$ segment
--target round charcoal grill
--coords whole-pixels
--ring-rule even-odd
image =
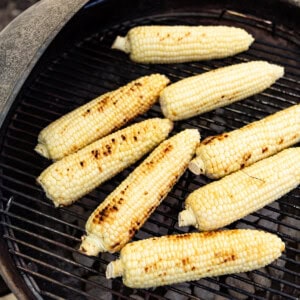
[[[286,244],[286,250],[280,258],[265,268],[246,273],[202,279],[197,281],[144,290],[134,290],[124,286],[120,278],[113,280],[105,280],[105,270],[108,263],[119,255],[103,253],[97,257],[89,258],[82,255],[77,251],[86,220],[96,206],[133,170],[134,166],[126,170],[69,207],[55,209],[35,181],[36,177],[51,163],[33,151],[39,131],[52,121],[78,106],[103,93],[116,88],[138,77],[156,72],[166,74],[173,82],[189,76],[227,65],[254,60],[264,60],[284,66],[286,71],[284,77],[262,93],[226,107],[175,124],[173,134],[187,128],[199,128],[202,138],[238,128],[299,102],[300,96],[300,53],[299,24],[299,8],[277,1],[254,1],[248,8],[249,3],[194,1],[129,1],[125,3],[113,1],[90,1],[73,17],[52,42],[37,63],[3,117],[1,132],[0,189],[1,233],[0,246],[1,252],[2,274],[9,285],[20,299],[225,299],[298,299],[300,295],[299,273],[300,267],[300,186],[268,206],[232,224],[227,228],[255,228],[278,234]],[[256,40],[249,51],[221,60],[164,65],[144,65],[131,62],[125,54],[109,49],[116,35],[124,35],[131,27],[144,24],[190,25],[201,24],[218,24],[231,25],[244,28],[255,36]],[[178,227],[177,216],[187,195],[197,188],[211,182],[207,178],[196,176],[187,171],[166,198],[136,235],[133,240],[169,234],[182,233],[194,229]],[[155,105],[149,112],[134,121],[162,116],[159,106]]]

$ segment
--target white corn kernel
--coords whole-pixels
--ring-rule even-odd
[[[249,271],[260,268],[269,264],[280,256],[285,247],[281,239],[275,235],[261,231],[255,230],[246,230],[238,229],[214,232],[192,233],[177,235],[173,235],[147,239],[127,244],[121,251],[119,259],[108,264],[106,274],[107,279],[122,276],[123,276],[123,283],[127,286],[133,288],[146,288],[194,280],[202,278]]]
[[[206,185],[192,192],[185,200],[185,209],[179,215],[179,226],[187,226],[191,225],[203,231],[217,229],[227,225],[253,212],[278,199],[296,187],[300,184],[300,147],[283,150],[277,154],[259,161],[244,169],[233,173],[219,180]]]
[[[167,195],[168,193],[186,169],[190,161],[193,156],[200,139],[199,131],[195,129],[187,129],[161,143],[99,206],[91,215],[86,224],[86,229],[87,235],[82,238],[81,251],[88,255],[96,255],[100,252],[108,251],[113,252],[119,251],[125,244],[131,240],[135,233],[144,223],[155,209]]]
[[[300,103],[278,112],[258,121],[248,124],[240,129],[214,136],[209,137],[203,140],[196,151],[196,157],[189,163],[189,169],[196,174],[205,174],[207,177],[216,179],[248,166],[259,160],[266,158],[300,141]]]
[[[155,26],[141,26],[130,29],[125,38],[118,35],[111,48],[120,50],[130,54],[131,60],[141,63],[174,63],[221,58],[234,55],[247,50],[254,40],[252,36],[244,30],[240,28],[225,26]]]
[[[38,137],[38,143],[35,149],[42,156],[56,160],[75,152],[87,145],[117,129],[127,123],[138,115],[147,111],[156,101],[162,89],[170,82],[166,76],[158,74],[154,74],[139,78],[116,90],[105,94],[93,100],[56,120],[41,131]]]
[[[198,75],[186,78],[168,86],[160,93],[160,103],[164,116],[172,120],[180,120],[189,118],[201,114],[246,98],[250,96],[261,92],[273,84],[279,78],[283,76],[284,72],[284,68],[264,61],[251,61],[253,62],[242,63],[220,68]]]
[[[154,118],[132,125],[107,136],[66,157],[54,163],[41,173],[37,180],[42,186],[46,193],[47,197],[51,199],[56,206],[62,206],[69,205],[121,171],[135,162],[161,142],[166,138],[173,127],[172,122],[167,119]]]

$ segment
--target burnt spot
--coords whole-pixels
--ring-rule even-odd
[[[211,270],[209,267],[206,271],[206,272],[210,272]]]
[[[112,208],[114,211],[118,211],[118,207],[115,205],[114,204]]]
[[[120,242],[115,242],[117,243],[113,244],[111,248],[115,250],[120,246]]]
[[[187,257],[188,258],[183,258],[182,261],[182,263],[184,266],[189,264],[189,258]]]
[[[126,136],[122,134],[121,137],[121,138],[124,142],[126,140]]]
[[[215,258],[218,259],[218,264],[221,264],[226,263],[231,261],[235,261],[237,257],[235,253],[227,251],[221,251],[219,252],[215,252],[214,255]]]
[[[146,191],[145,190],[144,195],[148,195],[148,191]]]
[[[204,238],[217,236],[219,233],[219,231],[206,231],[208,232],[203,232],[202,234],[202,238],[203,236]]]
[[[217,139],[217,140],[221,141],[228,137],[229,136],[228,133],[223,133],[225,134],[222,134],[214,136],[207,137],[207,138],[203,140],[202,144],[206,145]]]
[[[84,118],[86,116],[90,113],[90,111],[92,110],[88,109],[82,114]]]
[[[134,85],[138,87],[141,87],[142,85],[142,83],[140,82],[135,82]]]
[[[111,145],[107,144],[106,143],[105,147],[107,150],[108,154],[111,154],[112,153],[111,149]]]
[[[66,169],[68,173],[70,170],[69,168]]]
[[[113,138],[111,139],[112,143],[115,143],[115,138]]]
[[[268,151],[268,147],[264,147],[263,149],[262,147],[262,153],[264,153]]]
[[[104,171],[103,170],[101,166],[98,166],[99,173],[100,172]]]
[[[85,161],[80,161],[80,165],[81,167],[85,167],[86,163]]]
[[[138,140],[136,135],[135,137],[134,135],[134,141],[137,141]]]
[[[88,252],[87,251],[84,247],[80,247],[80,251],[84,253]]]
[[[170,143],[169,145],[166,145],[168,146],[164,148],[163,151],[165,154],[169,152],[173,149],[173,147]]]
[[[98,112],[102,112],[104,109],[104,108],[109,102],[111,100],[109,96],[106,97],[102,99],[102,100],[98,102],[98,104],[97,108]]]
[[[98,159],[99,155],[99,151],[97,150],[92,150],[91,152],[95,159]]]
[[[196,269],[195,265],[194,267],[193,265],[191,268],[192,271],[195,271]]]
[[[243,160],[246,162],[247,161],[251,158],[252,154],[250,153],[246,153],[245,155],[244,153]]]
[[[225,97],[225,95],[223,95],[222,94],[221,99],[224,99]]]
[[[120,197],[117,202],[118,204],[122,204],[124,202],[124,198]]]
[[[144,269],[147,274],[149,271],[149,267],[147,265]]]
[[[240,164],[240,168],[243,169],[245,167],[245,163],[241,163],[243,164]]]
[[[193,236],[192,235],[191,233],[186,233],[186,234],[170,235],[169,238],[172,239],[178,240],[183,239],[183,240],[185,239],[189,239]]]
[[[278,142],[277,142],[279,145],[283,143],[284,142],[284,138],[280,138]]]

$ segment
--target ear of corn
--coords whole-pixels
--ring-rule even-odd
[[[172,84],[163,90],[160,96],[160,102],[163,113],[166,117],[172,120],[180,120],[189,118],[215,109],[232,103],[263,91],[275,82],[279,78],[283,76],[284,70],[282,67],[263,61],[253,61],[251,62],[243,63],[225,67],[214,70],[184,79]]]
[[[216,136],[209,137],[202,141],[196,151],[197,157],[193,159],[189,165],[189,169],[196,174],[204,174],[210,178],[219,178],[250,165],[257,161],[272,155],[300,141],[300,104],[298,104],[278,112],[259,121],[251,123],[240,129],[236,130]]]
[[[141,63],[174,63],[221,58],[234,55],[240,52],[247,50],[254,40],[253,37],[244,30],[239,28],[224,26],[140,26],[131,29],[125,37],[118,36],[114,42],[111,48],[120,50],[130,54],[131,60]]]
[[[47,196],[54,202],[55,206],[62,206],[69,205],[121,171],[138,160],[145,154],[150,151],[158,144],[166,138],[173,127],[172,122],[167,119],[154,118],[135,124],[111,134],[60,160],[49,166],[37,179],[45,191]]]
[[[191,233],[180,235],[174,235],[148,239],[130,243],[121,250],[120,259],[109,263],[106,273],[106,278],[113,278],[119,276],[123,276],[123,281],[126,286],[133,288],[146,288],[200,279],[201,278],[248,271],[260,268],[270,263],[279,257],[285,246],[281,239],[275,235],[261,231],[253,230],[241,230],[230,230],[215,232],[195,233]]]
[[[88,255],[96,255],[100,252],[108,251],[113,252],[119,251],[133,236],[159,204],[163,200],[185,170],[194,153],[200,138],[199,133],[196,129],[187,129],[160,144],[120,185],[105,199],[92,214],[88,220],[86,226],[87,236],[83,237],[80,250]]]
[[[196,190],[189,195],[185,201],[185,209],[179,215],[179,226],[185,226],[192,225],[201,230],[214,230],[227,225],[257,210],[279,198],[298,186],[300,183],[300,147],[283,150],[275,155],[255,163],[244,169],[231,174],[219,180],[206,185]]]
[[[67,114],[52,123],[42,130],[38,137],[38,143],[35,149],[38,153],[48,158],[56,160],[61,158],[80,149],[98,139],[121,127],[138,115],[143,113],[149,109],[156,101],[162,89],[169,83],[169,79],[163,75],[157,74],[142,77],[114,91],[105,94],[95,99]]]

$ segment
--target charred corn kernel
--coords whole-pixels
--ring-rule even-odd
[[[160,102],[163,113],[166,117],[172,120],[180,120],[189,118],[235,102],[260,92],[267,88],[283,75],[284,71],[282,67],[263,61],[254,61],[250,62],[237,64],[217,69],[181,80],[169,86],[162,91],[160,97]]]
[[[126,286],[133,288],[146,288],[200,279],[204,277],[209,277],[242,272],[254,270],[267,265],[279,257],[284,250],[285,246],[281,239],[275,235],[266,232],[255,230],[240,230],[228,230],[215,232],[193,233],[156,237],[127,244],[121,251],[119,259],[108,264],[106,272],[106,277],[111,278],[123,276],[123,281]]]
[[[119,128],[138,115],[143,113],[149,109],[156,101],[162,89],[169,83],[169,79],[163,75],[157,74],[142,77],[114,91],[105,94],[95,99],[67,114],[52,123],[40,132],[38,139],[38,143],[35,149],[38,153],[48,158],[56,160],[76,151]]]
[[[272,155],[300,141],[300,103],[278,112],[263,119],[249,124],[240,129],[230,132],[215,136],[209,137],[202,141],[196,151],[197,156],[189,163],[189,169],[197,175],[204,174],[210,178],[219,178],[250,165],[257,161]]]
[[[192,225],[201,230],[214,230],[227,225],[257,210],[279,198],[293,189],[297,187],[300,183],[300,147],[284,150],[273,156],[257,162],[250,166],[244,169],[231,174],[219,180],[206,185],[196,190],[189,195],[185,201],[185,209],[179,215],[179,226],[185,226]]]
[[[52,200],[56,206],[62,206],[69,205],[121,171],[138,160],[145,154],[150,151],[158,144],[166,138],[173,127],[172,122],[167,119],[154,118],[132,125],[107,136],[64,158],[50,165],[37,179],[45,191],[48,198]]]
[[[160,144],[113,192],[98,207],[89,218],[86,224],[86,229],[87,235],[83,236],[80,250],[88,255],[96,255],[100,252],[108,251],[113,252],[119,251],[133,236],[159,204],[163,200],[185,170],[194,153],[200,138],[199,132],[195,129],[187,129]]]
[[[252,36],[244,30],[239,28],[224,26],[141,26],[130,29],[125,37],[117,36],[111,48],[120,50],[130,54],[131,60],[141,63],[174,63],[221,58],[234,55],[240,52],[247,50],[254,40]]]

